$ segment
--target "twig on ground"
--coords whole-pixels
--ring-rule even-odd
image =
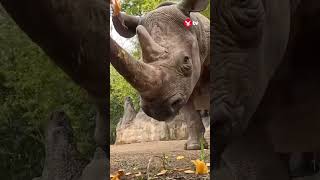
[[[147,167],[147,180],[149,180],[149,168],[153,158],[152,156],[149,160]]]
[[[159,158],[161,160],[162,164],[162,168],[165,170],[171,169],[167,166],[169,166],[167,158],[168,158],[163,152],[162,156],[153,156]]]

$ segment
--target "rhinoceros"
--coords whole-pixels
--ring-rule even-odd
[[[207,7],[209,1],[205,0],[194,1],[192,0],[184,0],[178,3],[166,2],[161,4],[155,9],[147,13],[141,17],[128,15],[124,13],[112,17],[115,29],[123,37],[130,38],[137,34],[142,52],[142,60],[138,61],[121,52],[117,52],[119,57],[111,59],[111,63],[120,74],[139,92],[141,99],[140,103],[143,111],[149,116],[157,120],[162,121],[170,120],[182,110],[190,114],[188,122],[188,140],[184,148],[189,150],[200,149],[200,141],[204,133],[204,128],[198,109],[209,109],[209,96],[208,92],[209,74],[208,67],[210,58],[209,54],[210,34],[210,21],[204,16],[199,13]],[[184,21],[188,18],[199,23],[196,26],[184,27]],[[111,46],[111,52],[117,53],[114,41]],[[203,143],[207,148],[207,142]]]
[[[290,179],[288,171],[288,164],[281,154],[309,152],[319,151],[320,147],[319,95],[320,89],[319,83],[320,81],[317,63],[319,59],[319,47],[315,46],[315,42],[319,42],[320,38],[319,34],[320,30],[319,16],[320,2],[313,0],[308,1],[290,0],[215,0],[212,5],[213,9],[212,31],[213,35],[212,56],[214,60],[210,65],[211,80],[210,89],[211,114],[215,145],[214,157],[216,161],[215,167],[216,179],[277,180],[285,180]]]

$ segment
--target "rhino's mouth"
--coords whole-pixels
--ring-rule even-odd
[[[163,102],[161,103],[153,103],[149,104],[147,103],[142,105],[142,110],[149,116],[159,121],[169,121],[173,119],[179,112],[180,110],[184,105],[186,101],[185,100],[184,96],[181,95],[181,94],[177,94],[172,96]]]

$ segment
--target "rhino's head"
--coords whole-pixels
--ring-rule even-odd
[[[204,10],[208,4],[208,0],[202,0],[196,1],[190,0],[186,0],[177,4],[171,3],[164,3],[154,10],[141,17],[129,16],[121,12],[120,16],[113,17],[113,22],[116,30],[121,36],[129,38],[137,34],[142,52],[142,61],[139,61],[122,63],[121,66],[115,67],[126,79],[134,88],[138,90],[141,96],[141,106],[146,114],[158,120],[167,120],[175,116],[179,111],[181,107],[187,103],[200,76],[202,63],[200,59],[199,47],[195,30],[191,27],[190,29],[186,28],[183,23],[186,18],[190,16],[190,12]]]

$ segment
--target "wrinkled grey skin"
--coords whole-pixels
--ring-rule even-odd
[[[319,32],[319,22],[312,21],[319,18],[318,10],[320,6],[319,1],[309,1],[287,0],[281,1],[247,0],[243,1],[231,0],[215,0],[213,4],[213,45],[211,54],[214,61],[210,65],[211,116],[216,150],[213,156],[218,163],[213,167],[218,169],[216,173],[217,179],[228,179],[262,180],[266,179],[283,180],[290,179],[288,172],[288,164],[279,157],[279,153],[304,152],[317,152],[320,148],[320,126],[318,109],[320,108],[319,101],[319,77],[316,62],[319,58],[319,50],[312,42],[316,42],[320,39]]]
[[[58,110],[52,113],[48,122],[47,132],[46,137],[46,154],[45,163],[43,171],[42,176],[34,179],[35,180],[81,180],[102,179],[106,179],[107,175],[105,171],[107,167],[106,156],[104,152],[101,148],[97,148],[95,156],[91,162],[81,157],[81,155],[78,151],[75,142],[74,143],[73,131],[67,116],[63,111]]]
[[[115,28],[121,36],[129,38],[137,34],[142,51],[142,61],[131,60],[129,61],[118,61],[111,59],[111,63],[117,70],[132,86],[138,90],[141,96],[141,106],[144,112],[155,119],[162,121],[171,119],[181,110],[186,111],[190,114],[188,122],[189,130],[189,139],[186,145],[185,149],[200,149],[200,139],[203,138],[204,128],[200,115],[196,110],[201,109],[208,109],[209,103],[208,89],[209,75],[208,71],[209,59],[209,52],[210,24],[209,20],[197,12],[205,9],[208,4],[208,0],[196,1],[184,0],[177,4],[171,3],[164,3],[154,10],[145,14],[141,17],[129,16],[123,13],[113,17],[113,21]],[[193,21],[199,21],[199,25],[187,29],[183,24],[184,20],[190,16]]]

